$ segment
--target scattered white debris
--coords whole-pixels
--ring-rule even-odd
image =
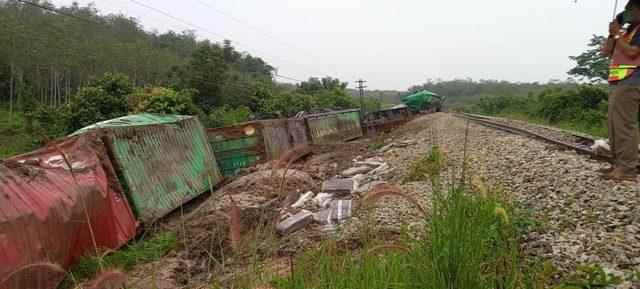
[[[342,174],[345,177],[351,177],[355,175],[367,173],[373,169],[369,166],[363,165],[364,166],[353,167],[343,171]]]
[[[326,208],[330,203],[333,196],[332,194],[324,193],[318,193],[313,200],[314,203],[318,206],[322,208]]]
[[[608,140],[601,139],[595,141],[594,145],[591,146],[591,149],[597,154],[598,154],[611,151],[610,147],[609,142]]]
[[[293,208],[299,208],[303,207],[308,200],[312,198],[313,198],[314,194],[311,190],[300,197],[295,203],[290,206]]]
[[[373,170],[368,173],[371,175],[382,175],[386,173],[387,173],[390,168],[390,167],[388,164],[384,163],[384,164]]]
[[[394,145],[393,143],[386,145],[379,149],[378,151],[383,153],[391,149]]]
[[[313,213],[307,210],[303,210],[298,213],[294,215],[287,218],[276,225],[276,230],[282,234],[289,234],[294,232],[303,228],[310,223],[313,219]]]
[[[345,192],[352,193],[355,188],[355,182],[351,179],[333,179],[323,182],[322,187],[322,192],[328,193]]]
[[[335,222],[339,223],[347,219],[351,218],[352,214],[352,208],[353,200],[335,200],[331,201],[329,209],[322,210],[313,214],[313,219],[317,222],[324,225],[331,224]]]

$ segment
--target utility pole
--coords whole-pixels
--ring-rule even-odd
[[[365,92],[364,89],[367,88],[364,84],[367,81],[360,79],[357,81],[358,85],[360,100],[360,106],[361,112],[364,116],[365,111],[364,110],[364,96]]]

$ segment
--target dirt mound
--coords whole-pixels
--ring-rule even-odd
[[[234,194],[246,192],[250,192],[257,195],[269,198],[277,197],[290,191],[302,191],[311,189],[314,186],[314,182],[310,175],[302,171],[290,169],[282,169],[270,170],[261,170],[241,177],[227,185],[223,189],[226,194]]]

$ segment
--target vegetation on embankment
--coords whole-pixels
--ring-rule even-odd
[[[414,165],[408,177],[411,181],[432,181],[433,187],[432,210],[424,216],[426,225],[416,234],[408,234],[397,243],[392,245],[376,243],[375,238],[358,251],[341,248],[336,242],[329,242],[318,248],[312,249],[297,259],[292,273],[289,277],[278,279],[274,282],[278,288],[292,289],[297,288],[422,288],[537,288],[532,274],[526,272],[520,250],[519,237],[522,227],[518,215],[502,197],[482,189],[476,192],[458,186],[445,190],[440,188],[439,172],[443,160],[436,146],[429,154]]]
[[[70,268],[65,279],[60,287],[63,288],[77,288],[78,283],[93,277],[98,273],[106,269],[131,270],[134,266],[159,260],[169,252],[177,247],[178,243],[177,237],[174,232],[167,231],[153,235],[149,238],[144,238],[134,241],[117,251],[104,253],[102,256],[86,256],[82,258]]]
[[[289,117],[301,111],[316,111],[322,109],[343,109],[360,107],[360,101],[352,97],[347,90],[347,83],[331,77],[311,78],[296,85],[281,83],[273,66],[258,57],[236,49],[229,40],[214,43],[208,40],[198,40],[193,31],[160,33],[147,31],[134,18],[124,15],[102,14],[92,5],[82,6],[76,3],[66,7],[56,7],[51,3],[41,4],[65,13],[58,14],[13,0],[0,1],[0,107],[4,107],[1,121],[0,158],[28,151],[43,143],[39,135],[49,138],[60,137],[88,124],[133,113],[147,112],[198,115],[205,126],[214,127],[253,119]],[[380,108],[379,98],[365,98],[365,110],[370,111]],[[20,140],[12,142],[12,134],[31,124]]]
[[[35,134],[33,130],[28,130],[28,125],[23,112],[15,112],[11,118],[9,115],[9,109],[0,106],[0,159],[26,152],[37,148],[41,142],[39,137]]]
[[[583,85],[574,88],[556,89],[548,89],[536,94],[531,94],[526,97],[507,96],[489,97],[480,98],[479,103],[467,107],[467,111],[482,114],[500,116],[533,122],[535,123],[549,125],[602,137],[607,137],[607,111],[608,107],[607,96],[607,91],[605,87],[593,85]]]

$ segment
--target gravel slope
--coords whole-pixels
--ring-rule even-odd
[[[630,272],[640,266],[640,231],[638,202],[640,193],[637,183],[626,182],[620,183],[600,179],[596,170],[605,167],[604,163],[535,140],[498,131],[471,123],[469,127],[468,150],[468,171],[471,178],[480,178],[495,189],[503,191],[520,207],[528,211],[543,224],[541,228],[527,236],[526,249],[534,257],[549,260],[565,271],[571,271],[579,264],[600,264],[606,268]],[[385,158],[396,171],[396,181],[405,175],[409,164],[422,156],[434,144],[440,145],[448,160],[448,167],[444,179],[461,175],[466,122],[449,114],[440,113],[419,117],[395,133],[395,139],[413,139],[419,142],[417,146],[394,150],[386,154]],[[428,184],[414,183],[404,187],[418,193],[422,190],[430,191]]]

